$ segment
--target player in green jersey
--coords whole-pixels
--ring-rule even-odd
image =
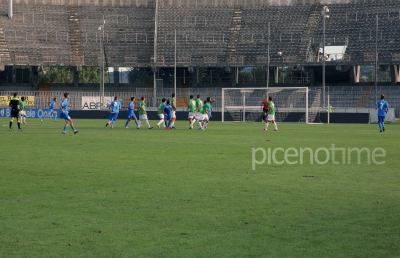
[[[25,125],[27,124],[26,121],[27,114],[26,113],[25,109],[26,99],[25,97],[21,97],[20,104],[20,112],[19,114],[21,123]]]
[[[201,119],[202,121],[202,116],[201,111],[203,106],[203,102],[200,95],[197,95],[196,103],[195,120],[199,122]]]
[[[146,108],[147,110],[146,103],[146,97],[141,97],[141,99],[139,103],[139,118],[140,124],[139,122],[138,128],[141,128],[142,120],[144,120],[146,122],[148,130],[153,128],[150,124],[148,120],[147,113]]]
[[[162,101],[159,106],[157,110],[157,113],[160,120],[159,121],[157,124],[157,128],[161,128],[160,127],[162,123],[164,126],[162,127],[165,127],[164,113],[164,108],[166,103],[166,99],[164,98],[163,97]]]
[[[273,101],[271,96],[269,97],[268,106],[268,112],[267,121],[265,129],[265,131],[268,131],[268,127],[270,122],[272,122],[274,125],[274,130],[277,131],[278,131],[278,129],[275,117],[276,113],[276,107],[274,102]]]
[[[208,97],[206,101],[205,100],[201,110],[201,120],[199,129],[203,129],[203,130],[207,128],[207,125],[209,121],[209,115],[208,117],[209,112],[212,108],[211,107],[211,98]]]
[[[190,95],[188,105],[188,109],[189,113],[188,114],[189,125],[190,125],[189,129],[193,129],[193,124],[194,124],[196,120],[195,119],[196,106],[196,102],[193,95]]]

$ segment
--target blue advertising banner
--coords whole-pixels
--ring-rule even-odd
[[[40,109],[34,108],[25,109],[25,110],[27,118],[39,119],[54,118],[56,117],[59,118],[59,112],[58,110],[54,110],[52,114],[48,109]],[[11,113],[11,110],[8,108],[0,108],[0,117],[10,117]]]

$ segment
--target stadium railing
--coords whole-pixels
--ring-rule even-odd
[[[379,98],[381,94],[384,94],[391,107],[395,109],[396,118],[400,116],[400,99],[397,97],[400,96],[400,87],[396,86],[379,86],[375,92],[374,86],[332,86],[327,88],[330,104],[334,110],[353,110],[365,108],[375,108],[376,98]],[[201,95],[202,99],[209,97],[215,98],[214,106],[218,111],[221,107],[221,88],[177,88],[177,97],[183,104],[190,95]],[[35,96],[35,107],[40,108],[46,108],[50,100],[55,97],[60,99],[65,91],[38,91],[22,90],[17,92],[19,96]],[[105,91],[104,96],[111,97],[118,96],[126,104],[131,96],[138,98],[143,96],[147,97],[149,105],[153,102],[153,88],[137,88],[129,91]],[[71,108],[75,110],[82,110],[82,97],[100,97],[99,91],[74,91],[69,89]],[[322,102],[321,88],[317,87],[309,87],[309,111],[318,110]],[[156,103],[160,103],[161,99],[171,97],[173,90],[172,88],[164,88],[157,91],[157,99]],[[11,96],[16,91],[10,88],[9,90],[0,90],[0,96]],[[254,96],[249,104],[256,106],[260,104],[262,100]],[[240,104],[242,94],[238,93],[237,98]],[[186,107],[181,105],[181,110],[186,110]],[[290,102],[290,97],[284,100]],[[236,96],[232,96],[233,101]],[[1,107],[7,107],[7,104]],[[155,107],[151,107],[153,110]]]

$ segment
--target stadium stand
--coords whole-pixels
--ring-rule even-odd
[[[1,40],[1,30],[4,30],[5,40],[9,48],[10,61],[6,61],[2,64],[35,65],[66,65],[77,66],[81,65],[92,66],[97,66],[99,62],[98,58],[100,54],[99,37],[103,34],[97,30],[106,19],[105,32],[105,48],[109,64],[116,66],[122,65],[129,66],[150,65],[154,25],[152,4],[124,7],[117,6],[113,7],[94,5],[95,6],[86,5],[82,6],[72,5],[34,3],[36,1],[16,1],[14,8],[14,16],[11,20],[5,17],[0,17],[0,49],[5,50]]]
[[[1,62],[5,64],[53,65],[98,65],[99,39],[101,35],[97,28],[106,20],[105,33],[106,52],[110,66],[148,66],[153,64],[154,33],[158,33],[157,52],[158,57],[157,66],[171,66],[174,62],[174,31],[177,31],[178,66],[193,66],[197,65],[214,66],[265,65],[268,34],[267,24],[271,23],[270,47],[272,64],[279,65],[282,61],[276,54],[279,50],[283,53],[283,62],[287,64],[303,64],[309,62],[316,62],[315,56],[322,39],[321,12],[323,1],[216,1],[181,1],[173,0],[160,2],[158,10],[155,10],[155,0],[131,0],[109,1],[82,0],[78,1],[43,1],[20,0],[15,2],[13,19],[6,18],[7,3],[3,0],[0,6],[3,14],[0,19],[0,49],[10,57],[4,55]],[[372,1],[331,1],[331,17],[327,20],[326,35],[327,45],[347,45],[348,49],[344,63],[359,64],[370,63],[374,60],[375,38],[375,16],[379,16],[379,46],[380,60],[384,63],[399,62],[400,50],[398,26],[400,3],[392,0]],[[154,21],[156,13],[159,19],[158,28],[154,29]],[[2,29],[6,40],[2,40]]]

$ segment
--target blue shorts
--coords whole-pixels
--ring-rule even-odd
[[[110,121],[116,121],[118,118],[119,113],[110,113],[109,118]]]
[[[71,120],[71,118],[68,113],[69,112],[63,112],[60,114],[60,118],[66,120],[67,121]]]
[[[136,113],[129,113],[128,115],[128,119],[132,119],[137,120],[137,118],[135,114]]]
[[[384,123],[385,119],[385,116],[378,116],[378,123]]]

